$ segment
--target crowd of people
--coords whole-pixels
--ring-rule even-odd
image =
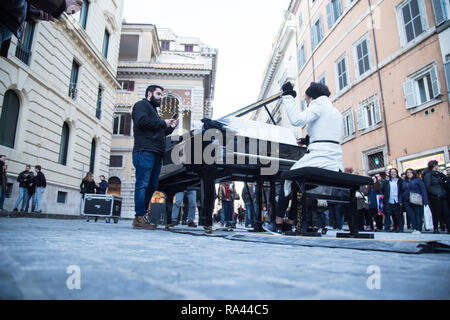
[[[31,212],[40,213],[42,212],[42,196],[47,185],[45,176],[40,165],[36,165],[33,172],[30,165],[26,165],[25,170],[20,173],[17,178],[17,182],[19,183],[19,194],[14,205],[13,211],[29,212],[31,210]],[[0,176],[1,180],[0,199],[0,210],[4,210],[3,206],[5,200],[8,187],[7,180],[7,171],[6,156],[1,154],[0,159],[0,164],[1,172]],[[31,207],[30,209],[30,200],[31,202]]]
[[[384,173],[372,175],[373,185],[362,186],[356,196],[356,200],[359,220],[358,225],[359,231],[378,232],[403,232],[407,230],[413,233],[419,233],[426,231],[437,233],[446,232],[450,233],[450,204],[449,177],[443,173],[437,161],[433,160],[428,163],[428,167],[419,176],[415,170],[410,168],[400,175],[397,169],[393,168]],[[219,202],[221,206],[214,214],[214,221],[226,227],[236,227],[237,223],[249,228],[253,228],[257,218],[258,205],[257,207],[255,183],[248,183],[242,190],[242,201],[235,212],[233,203],[236,198],[233,194],[234,190],[228,183],[222,183],[219,187]],[[350,209],[349,205],[328,203],[324,206],[319,205],[314,208],[317,219],[317,228],[324,228],[338,230],[342,230]],[[261,214],[261,222],[272,222],[271,217],[266,208],[271,204],[263,203]],[[431,215],[426,223],[427,214]],[[314,224],[311,219],[310,224]],[[289,206],[286,211],[290,210]]]
[[[47,185],[46,178],[40,165],[36,165],[33,172],[30,165],[26,165],[25,170],[18,175],[17,179],[19,190],[18,196],[14,204],[13,211],[16,212],[20,211],[21,212],[42,213],[43,194]],[[84,194],[106,194],[108,184],[104,175],[99,176],[101,182],[95,183],[92,172],[88,172],[82,181],[80,187],[80,192],[84,198]],[[8,188],[6,156],[1,154],[0,159],[0,210],[4,211],[4,203]]]

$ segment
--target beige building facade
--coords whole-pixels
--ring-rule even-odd
[[[194,37],[181,37],[173,33],[170,29],[160,28],[150,24],[141,24],[123,23],[122,28],[121,43],[117,78],[120,84],[117,94],[113,127],[113,137],[110,162],[110,190],[123,198],[122,211],[122,217],[134,217],[134,194],[135,172],[132,162],[132,152],[134,140],[131,116],[132,106],[138,101],[144,98],[146,88],[153,83],[165,88],[160,115],[163,119],[171,118],[174,113],[179,113],[180,124],[174,134],[180,134],[191,129],[193,121],[199,121],[203,118],[212,116],[212,101],[214,97],[214,91],[217,62],[217,49],[210,48]],[[156,193],[154,199],[162,196]]]
[[[81,207],[80,184],[83,177],[88,171],[93,171],[97,182],[99,174],[108,175],[112,130],[111,126],[117,87],[116,75],[123,4],[121,0],[84,1],[82,11],[72,16],[63,15],[61,19],[53,23],[46,22],[28,23],[23,38],[18,41],[14,36],[6,59],[0,57],[0,95],[1,113],[0,154],[6,155],[8,168],[8,197],[5,202],[5,209],[11,210],[18,195],[19,186],[16,181],[18,174],[24,170],[26,165],[40,165],[47,180],[47,187],[43,195],[42,212],[75,215],[80,214]]]
[[[449,32],[449,11],[448,0],[427,1],[423,0],[292,0],[287,10],[296,16],[296,44],[298,55],[298,62],[296,87],[300,108],[305,108],[304,93],[311,82],[323,82],[330,88],[332,101],[344,117],[343,143],[344,165],[348,170],[366,175],[372,175],[395,166],[402,173],[409,167],[421,171],[429,160],[437,159],[444,168],[450,161],[449,154],[450,139],[449,78],[450,43]],[[307,135],[304,127],[301,136]]]

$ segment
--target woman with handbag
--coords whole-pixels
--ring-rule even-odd
[[[424,206],[428,204],[428,199],[426,190],[425,185],[421,179],[417,177],[417,173],[413,169],[409,168],[406,171],[406,176],[402,183],[402,199],[404,207],[410,220],[412,224],[413,229],[413,233],[419,233],[422,231],[422,227],[424,211]]]
[[[447,227],[447,232],[450,233],[450,216],[449,209],[447,203],[447,199],[448,195],[445,189],[445,184],[448,183],[448,178],[441,172],[437,160],[431,160],[428,164],[428,169],[424,175],[423,179],[424,181],[430,203],[433,220],[434,233],[439,233],[438,225],[441,215]]]

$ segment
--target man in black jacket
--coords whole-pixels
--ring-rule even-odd
[[[19,174],[18,179],[17,177],[17,182],[19,182],[19,195],[14,206],[13,211],[18,211],[19,205],[22,203],[20,211],[24,211],[27,199],[27,193],[28,195],[27,189],[26,178],[27,180],[31,167],[27,165],[25,170]]]
[[[385,228],[384,231],[387,232],[391,231],[390,228],[391,216],[394,221],[394,226],[392,231],[396,232],[403,232],[404,226],[404,220],[401,206],[402,202],[402,196],[401,198],[402,188],[402,180],[399,178],[397,168],[393,168],[389,171],[390,173],[389,178],[383,182],[383,200],[385,220],[384,225]]]
[[[35,166],[36,175],[34,181],[35,181],[36,191],[35,190],[36,196],[36,211],[37,213],[41,213],[42,201],[42,195],[46,186],[46,179],[44,174],[42,173],[40,164]]]
[[[133,228],[138,229],[155,229],[156,225],[147,223],[143,218],[146,214],[152,196],[158,184],[162,161],[165,151],[165,140],[166,136],[172,133],[178,124],[178,120],[172,119],[163,120],[159,117],[157,108],[161,106],[163,92],[164,90],[161,86],[151,85],[146,90],[145,98],[135,104],[132,111],[133,129],[134,133],[133,164],[136,170],[135,177],[135,218],[133,222]]]

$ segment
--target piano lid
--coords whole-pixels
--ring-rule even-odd
[[[233,131],[235,135],[257,139],[276,142],[279,143],[293,145],[297,146],[297,142],[294,134],[291,129],[257,121],[236,117],[229,117],[215,120],[224,124],[227,130]],[[200,133],[204,124],[199,121],[193,121],[192,124],[195,133]]]

